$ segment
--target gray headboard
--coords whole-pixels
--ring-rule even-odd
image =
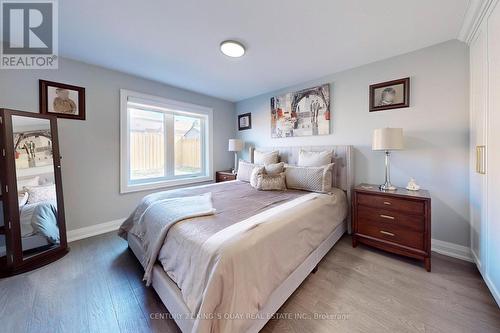
[[[305,146],[283,147],[256,147],[258,148],[250,147],[249,150],[250,162],[254,162],[254,150],[256,149],[260,151],[279,151],[280,161],[291,164],[297,164],[300,150],[313,151],[320,151],[331,150],[334,152],[333,163],[335,163],[334,169],[333,186],[341,189],[345,191],[347,196],[349,208],[348,210],[350,213],[351,195],[351,191],[354,185],[354,171],[352,146],[348,145],[341,145],[337,146],[331,145],[329,146]],[[350,215],[349,213],[348,222],[350,221]],[[350,231],[350,222],[348,225]]]

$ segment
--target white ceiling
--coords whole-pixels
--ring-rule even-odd
[[[260,94],[428,46],[458,37],[469,0],[251,0],[114,0],[59,0],[60,55],[70,58],[114,69],[233,101],[237,101]],[[247,46],[247,55],[238,59],[232,59],[220,54],[219,43],[227,38],[242,41]]]

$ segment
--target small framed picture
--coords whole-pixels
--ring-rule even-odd
[[[244,114],[238,115],[238,129],[240,130],[244,130],[251,129],[251,113],[248,113]]]
[[[370,112],[400,108],[405,108],[409,107],[410,93],[410,77],[386,82],[370,85],[369,89],[370,93],[370,101],[369,110]]]
[[[64,118],[81,120],[85,120],[85,88],[61,83],[39,80],[40,113],[43,114],[55,115],[60,118]]]

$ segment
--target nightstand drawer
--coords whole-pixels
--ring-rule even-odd
[[[222,182],[236,180],[236,175],[228,172],[217,172],[216,175],[216,182]]]
[[[370,236],[375,238],[389,241],[420,250],[424,250],[424,233],[411,230],[406,228],[388,224],[386,223],[379,224],[373,223],[363,223],[358,226],[358,234]]]
[[[424,203],[421,201],[416,201],[385,196],[383,195],[372,195],[368,194],[358,193],[357,199],[359,204],[373,207],[377,208],[388,209],[392,209],[415,214],[424,214]]]
[[[420,232],[424,232],[424,224],[425,220],[424,216],[410,215],[403,213],[395,211],[383,209],[379,209],[360,205],[357,212],[358,214],[358,223],[361,224],[365,223],[367,221],[374,223],[386,223],[390,225],[405,227],[414,231]]]

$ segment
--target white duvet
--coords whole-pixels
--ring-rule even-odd
[[[179,260],[161,253],[159,258],[169,275],[174,275],[182,293],[185,302],[196,318],[193,332],[210,332],[225,333],[244,332],[252,325],[252,319],[262,308],[271,294],[329,235],[347,217],[347,206],[345,194],[340,190],[335,190],[333,194],[324,194],[310,193],[241,221],[222,230],[201,243],[190,243],[188,247],[179,248],[188,260]]]

